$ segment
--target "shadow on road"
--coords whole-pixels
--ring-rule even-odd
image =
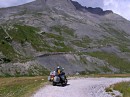
[[[58,87],[65,87],[71,85],[69,84],[63,86],[60,84],[55,85]]]

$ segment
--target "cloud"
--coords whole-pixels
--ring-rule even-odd
[[[35,0],[0,0],[0,8],[3,7],[7,7],[20,5],[26,3],[33,1]]]
[[[88,0],[75,0],[73,1],[77,1],[81,4],[88,7],[100,7],[104,9],[105,10],[111,10],[116,13],[120,15],[129,20],[130,20],[130,10],[129,12],[130,8],[130,0],[90,0],[92,1]]]
[[[116,13],[120,15],[129,20],[130,20],[130,10],[129,12],[130,8],[130,1],[128,0],[104,0],[104,4],[103,9],[106,9],[104,10],[109,9],[110,9],[114,11]]]

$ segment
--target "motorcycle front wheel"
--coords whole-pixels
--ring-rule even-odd
[[[66,86],[68,81],[68,80],[66,78],[65,83]]]

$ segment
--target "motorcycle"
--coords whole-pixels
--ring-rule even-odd
[[[63,85],[61,86],[66,86],[68,81],[66,77],[64,72],[63,72],[59,75],[58,76],[54,70],[52,73],[51,71],[49,77],[48,75],[48,79],[51,83],[52,81],[53,86],[55,86],[59,84]]]

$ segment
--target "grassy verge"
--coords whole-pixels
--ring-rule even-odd
[[[112,85],[108,88],[106,88],[106,92],[112,92],[113,90],[117,90],[121,92],[123,95],[123,97],[130,97],[130,82],[123,82],[119,83]]]
[[[47,77],[20,77],[16,78],[0,78],[0,97],[27,97],[31,96],[33,92],[34,92],[46,83],[44,82],[47,82]]]
[[[114,90],[119,90],[123,95],[123,97],[130,97],[130,82],[121,82],[123,83],[118,83],[114,85]]]

